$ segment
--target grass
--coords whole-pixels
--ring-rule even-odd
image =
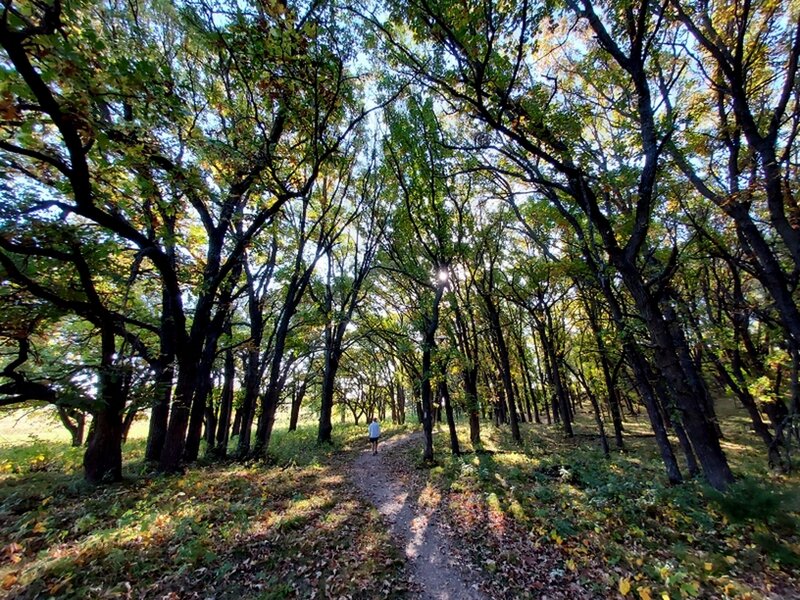
[[[5,410],[0,411],[0,447],[8,447],[26,443],[32,440],[39,440],[58,443],[68,443],[70,439],[69,433],[59,423],[54,411],[48,408],[41,408]]]
[[[578,422],[577,431],[583,435],[566,440],[556,427],[523,425],[524,439],[522,446],[513,443],[507,430],[484,425],[483,442],[477,452],[466,443],[466,453],[458,458],[440,449],[436,468],[418,471],[418,489],[434,488],[442,500],[439,508],[456,536],[453,547],[459,549],[465,562],[483,570],[491,581],[490,589],[505,585],[507,597],[538,597],[533,591],[545,586],[573,584],[605,598],[620,595],[632,598],[800,598],[800,479],[767,472],[766,453],[738,416],[729,415],[724,420],[727,454],[739,481],[723,495],[694,480],[679,486],[668,486],[652,437],[626,437],[627,450],[604,459],[588,422]],[[646,433],[647,427],[643,420],[626,423],[626,431]],[[537,568],[520,568],[520,557],[537,557]],[[447,448],[447,431],[443,428],[437,438],[439,448]],[[408,449],[408,461],[421,461],[418,449]],[[462,443],[469,439],[465,426],[458,431]]]
[[[87,487],[80,477],[81,450],[70,448],[67,439],[53,439],[40,421],[0,449],[0,597],[117,598],[207,597],[228,598],[351,597],[360,598],[403,597],[410,586],[402,561],[376,511],[353,494],[343,475],[352,450],[366,447],[365,427],[335,424],[333,445],[318,447],[312,420],[290,433],[280,420],[273,435],[268,462],[198,464],[179,476],[158,476],[143,461],[145,424],[139,423],[125,449],[125,483],[102,488]],[[436,464],[422,468],[420,447],[400,447],[388,464],[414,489],[419,510],[437,510],[453,537],[453,558],[483,574],[490,598],[624,597],[642,600],[670,598],[800,598],[800,478],[767,472],[765,452],[738,412],[723,412],[724,446],[738,481],[727,494],[719,494],[696,480],[670,487],[645,421],[626,421],[626,451],[603,458],[589,422],[578,421],[576,438],[565,439],[556,427],[523,425],[523,445],[515,444],[506,429],[484,425],[480,448],[470,447],[465,424],[458,429],[465,453],[457,458],[449,454],[445,428],[436,435]],[[384,426],[386,437],[403,429]]]
[[[292,433],[275,430],[269,463],[199,465],[176,477],[155,475],[143,462],[144,438],[135,436],[125,447],[125,482],[99,489],[84,484],[80,474],[80,449],[72,449],[65,441],[30,439],[0,448],[0,567],[0,597],[19,598],[57,597],[62,598],[184,597],[249,598],[323,597],[386,598],[403,596],[408,586],[402,561],[380,522],[377,512],[351,493],[342,461],[348,458],[347,448],[366,444],[363,427],[336,427],[333,447],[318,448],[315,442],[316,428],[311,423]]]

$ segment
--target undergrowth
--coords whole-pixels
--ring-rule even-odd
[[[125,482],[95,489],[81,481],[79,449],[33,439],[28,445],[0,448],[0,464],[7,465],[0,476],[0,598],[180,598],[189,597],[250,598],[323,597],[386,598],[403,596],[408,588],[401,560],[380,523],[377,512],[351,493],[339,458],[341,450],[362,442],[363,428],[337,427],[332,446],[316,446],[316,427],[310,425],[292,433],[276,432],[271,444],[270,461],[198,465],[177,476],[160,476],[143,462],[143,439],[126,445]]]
[[[436,486],[443,496],[442,508],[466,560],[485,571],[495,586],[505,586],[507,597],[538,597],[538,585],[551,585],[562,577],[607,598],[618,594],[632,598],[800,598],[800,490],[797,477],[789,478],[769,472],[756,440],[737,434],[727,441],[746,449],[730,455],[738,480],[726,493],[719,493],[697,480],[670,487],[651,439],[628,437],[626,450],[604,458],[595,439],[588,435],[567,439],[553,427],[525,425],[523,446],[514,443],[505,430],[484,426],[482,446],[455,457],[441,448],[434,468],[420,471],[427,484]],[[541,582],[542,571],[508,568],[495,558],[509,552],[516,555],[552,555]],[[446,448],[447,432],[443,429],[437,437],[438,447]],[[467,429],[459,429],[460,439],[468,440]]]

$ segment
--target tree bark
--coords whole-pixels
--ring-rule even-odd
[[[306,387],[306,381],[303,381],[299,386],[295,386],[292,393],[290,416],[289,431],[296,431],[298,423],[300,410],[303,399],[305,395]]]
[[[162,285],[162,300],[159,337],[159,354],[155,369],[155,383],[153,405],[151,411],[145,457],[147,461],[158,462],[166,439],[175,368],[175,344],[176,340],[175,323],[172,314],[174,307],[170,300],[168,288]]]
[[[444,286],[441,282],[436,288],[430,315],[426,319],[423,344],[422,375],[421,389],[422,395],[421,400],[423,432],[425,440],[423,458],[427,462],[432,462],[434,458],[433,433],[433,396],[431,382],[432,374],[432,352],[436,345],[435,337],[438,327],[440,302],[444,292]]]
[[[77,409],[69,409],[61,406],[57,406],[58,415],[65,428],[69,431],[71,438],[71,447],[81,447],[84,441],[85,421],[85,414],[81,411]]]
[[[583,301],[598,351],[598,361],[602,369],[607,395],[607,403],[611,415],[616,448],[623,451],[624,447],[622,417],[619,402],[611,372],[608,352],[599,323],[597,306],[593,299],[587,298],[588,290],[582,290]]]
[[[101,356],[100,371],[98,375],[98,391],[103,407],[93,414],[93,428],[83,460],[84,474],[86,480],[92,483],[118,481],[122,480],[122,414],[127,399],[122,394],[121,378],[114,362],[116,352],[113,325],[107,324],[101,330]]]
[[[709,394],[701,377],[695,373],[686,373],[684,369],[694,369],[688,365],[682,365],[668,325],[663,316],[643,284],[640,273],[631,265],[618,260],[620,271],[643,319],[649,331],[655,347],[655,356],[659,370],[667,380],[681,416],[681,422],[688,436],[708,483],[717,489],[724,490],[733,480],[733,476],[719,442],[715,429],[704,413],[700,404]]]
[[[235,373],[235,362],[232,348],[226,348],[224,356],[224,370],[222,391],[220,397],[219,415],[217,427],[215,434],[215,454],[223,459],[227,456],[230,434],[231,416],[233,408]]]
[[[452,454],[457,456],[460,455],[460,447],[456,427],[453,408],[450,397],[448,387],[446,381],[442,380],[439,384],[439,395],[444,401],[444,405],[448,427]]]
[[[322,384],[321,405],[317,443],[331,443],[332,425],[332,414],[334,399],[335,378],[338,371],[341,351],[341,339],[337,348],[333,338],[336,334],[326,327],[325,336],[325,351]]]

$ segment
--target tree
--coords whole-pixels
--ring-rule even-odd
[[[385,248],[387,259],[382,266],[410,284],[417,301],[417,326],[421,335],[422,364],[421,383],[422,420],[425,437],[424,460],[433,461],[433,356],[440,319],[440,309],[456,247],[461,243],[463,229],[458,222],[459,209],[463,201],[448,183],[447,153],[431,99],[421,101],[412,94],[403,105],[388,112],[389,137],[384,146],[388,168],[392,172],[391,188],[401,199],[390,223],[392,238]]]
[[[399,6],[396,15],[418,35],[436,40],[436,52],[445,52],[448,60],[435,60],[425,46],[404,44],[396,34],[395,21],[377,22],[395,59],[445,96],[455,107],[468,113],[508,144],[508,153],[533,166],[525,175],[554,192],[588,220],[615,272],[622,280],[648,330],[658,368],[668,382],[683,424],[711,485],[723,489],[734,479],[713,427],[702,409],[709,394],[701,376],[679,359],[686,340],[671,329],[645,268],[653,213],[660,200],[658,178],[667,132],[657,127],[648,68],[654,40],[659,40],[661,20],[646,3],[638,7],[605,6],[605,21],[590,2],[572,3],[566,18],[577,18],[595,37],[593,42],[583,38],[573,51],[602,64],[612,89],[621,91],[608,110],[633,133],[619,169],[608,163],[592,164],[584,160],[583,147],[592,147],[582,136],[582,124],[574,116],[592,114],[579,96],[569,96],[570,102],[563,102],[554,84],[536,77],[528,67],[526,49],[534,40],[545,39],[543,13],[529,3],[498,8],[479,1],[469,12],[457,4],[434,5],[412,0]],[[611,181],[625,203],[612,204],[603,181]],[[659,276],[667,277],[671,270],[668,263]]]
[[[318,434],[318,443],[331,443],[332,424],[331,420],[334,401],[335,380],[344,349],[344,339],[356,309],[363,302],[367,278],[372,270],[375,257],[384,234],[386,219],[380,206],[384,186],[377,158],[373,155],[362,172],[349,174],[354,180],[340,183],[346,188],[343,193],[349,206],[342,206],[344,214],[339,216],[345,223],[339,244],[329,246],[325,259],[327,264],[325,284],[321,302],[321,309],[326,321],[324,332],[324,360],[321,389],[321,403]],[[354,162],[350,170],[357,168]]]
[[[162,391],[170,388],[174,352],[177,377],[168,428],[164,435],[166,392],[158,399],[150,456],[159,456],[161,470],[175,470],[185,453],[190,460],[196,456],[211,364],[226,315],[226,297],[234,287],[245,249],[290,200],[308,195],[321,165],[328,161],[364,114],[352,108],[355,81],[349,77],[335,24],[324,20],[320,5],[303,14],[285,4],[262,9],[255,14],[203,2],[191,8],[149,4],[121,10],[57,4],[37,6],[31,14],[4,4],[2,23],[3,48],[13,70],[4,94],[5,111],[16,116],[5,125],[8,134],[0,145],[8,171],[43,196],[28,212],[47,221],[53,208],[91,224],[119,246],[113,253],[131,251],[154,267],[163,284],[159,368]],[[187,246],[178,249],[178,229],[191,231]],[[124,53],[133,49],[139,58],[132,63]],[[18,216],[22,207],[9,204]]]

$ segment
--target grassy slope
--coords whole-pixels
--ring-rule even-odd
[[[126,447],[126,483],[103,489],[87,488],[79,478],[80,453],[61,443],[39,441],[0,446],[0,596],[30,598],[40,595],[68,598],[164,597],[271,598],[296,597],[401,597],[410,586],[401,562],[374,510],[352,494],[342,476],[351,448],[364,446],[362,428],[336,427],[336,449],[321,453],[315,444],[312,424],[290,435],[280,427],[273,442],[273,466],[228,464],[198,466],[177,477],[158,477],[142,464],[143,439],[135,439]],[[485,426],[483,451],[452,458],[446,450],[446,430],[437,435],[437,467],[408,469],[419,462],[420,448],[406,448],[396,460],[396,477],[406,478],[420,507],[439,509],[456,543],[451,544],[460,561],[489,579],[486,588],[496,598],[580,597],[675,598],[799,598],[798,476],[787,478],[765,473],[765,456],[740,414],[725,416],[726,450],[740,481],[732,495],[721,499],[697,482],[668,488],[651,437],[627,437],[628,451],[603,460],[591,435],[565,440],[555,428],[526,425],[524,447],[515,447],[505,431]],[[647,434],[645,423],[628,422],[628,434]],[[590,434],[587,423],[578,430]]]
[[[342,463],[353,443],[363,444],[363,428],[337,428],[335,450],[320,451],[315,445],[315,429],[310,426],[294,433],[275,432],[273,466],[234,464],[196,466],[181,476],[161,477],[148,472],[142,462],[144,440],[135,438],[126,448],[126,483],[105,488],[89,488],[79,479],[80,454],[63,443],[38,441],[0,448],[0,597],[117,598],[137,597],[154,598],[257,598],[316,597],[386,598],[402,595],[407,586],[402,562],[380,523],[376,512],[351,493],[343,475]]]

